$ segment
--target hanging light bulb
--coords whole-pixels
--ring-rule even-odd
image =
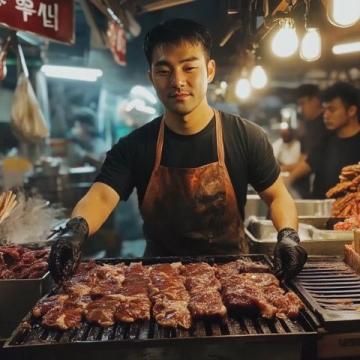
[[[330,0],[327,4],[327,15],[329,20],[333,25],[344,28],[349,27],[355,24],[360,18],[360,0]]]
[[[320,34],[317,28],[307,28],[306,32],[301,42],[300,51],[300,56],[303,60],[308,61],[314,61],[320,58],[321,54],[321,39]]]
[[[265,87],[267,83],[268,80],[267,75],[264,69],[261,65],[258,65],[254,67],[251,74],[250,79],[251,86],[256,89],[260,89]]]
[[[237,82],[235,88],[235,93],[238,98],[242,100],[246,100],[251,94],[251,86],[249,80],[245,78],[240,78]]]
[[[284,18],[286,19],[281,19],[279,23],[280,29],[275,35],[272,41],[272,50],[274,54],[280,57],[288,57],[294,54],[298,47],[298,40],[294,25],[294,21],[290,18]]]

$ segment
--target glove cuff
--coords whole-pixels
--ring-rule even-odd
[[[71,230],[75,233],[79,234],[85,237],[85,238],[88,237],[89,233],[89,227],[87,221],[82,217],[74,217],[69,220],[66,225],[66,228]]]
[[[297,232],[295,229],[288,227],[284,228],[282,228],[278,233],[277,238],[278,242],[285,238],[289,238],[293,240],[298,243],[300,243],[300,240]]]

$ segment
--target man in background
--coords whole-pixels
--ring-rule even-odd
[[[98,134],[96,127],[96,114],[89,108],[84,107],[75,111],[73,115],[73,125],[68,136],[69,141],[67,155],[67,165],[71,167],[82,166],[88,163],[98,168],[102,163],[105,157],[106,147],[104,142]]]
[[[326,129],[331,133],[322,141],[318,137],[313,140],[319,143],[314,146],[308,155],[300,161],[291,173],[288,179],[289,184],[293,183],[295,180],[311,173],[315,175],[313,190],[311,194],[314,199],[324,199],[327,191],[332,187],[338,183],[341,170],[344,166],[358,163],[360,160],[360,122],[358,89],[348,83],[338,82],[328,88],[324,93],[322,97],[324,110],[323,116]]]
[[[323,120],[323,109],[320,95],[320,91],[317,85],[313,84],[303,84],[296,91],[297,99],[298,111],[303,122],[302,123],[303,132],[299,137],[301,144],[301,156],[298,162],[294,164],[289,168],[287,170],[291,172],[301,160],[304,160],[314,149],[318,144],[323,142],[328,133]],[[305,198],[311,198],[311,177],[309,175],[301,178],[294,182],[293,185],[300,197]]]

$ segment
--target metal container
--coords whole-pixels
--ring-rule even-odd
[[[47,272],[42,278],[36,279],[4,279],[0,280],[0,339],[4,339],[8,338],[21,320],[42,296],[48,292],[53,284],[49,272]]]
[[[336,222],[343,220],[339,218],[319,217],[303,216],[299,216],[299,235],[304,247],[310,255],[342,255],[344,250],[344,245],[351,243],[353,239],[353,235],[352,231],[346,231],[330,230]],[[276,242],[277,231],[274,227],[271,221],[266,219],[254,217],[248,220],[247,225],[245,229],[245,233],[249,242],[251,252],[272,255]]]
[[[331,199],[318,200],[312,199],[294,199],[297,210],[299,216],[306,216],[327,217],[331,216],[332,205],[335,200]],[[258,195],[251,194],[247,196],[247,201],[245,207],[245,219],[251,216],[266,217],[268,213],[268,209],[265,203],[261,199]]]
[[[109,328],[102,328],[83,321],[80,328],[63,332],[44,328],[40,323],[29,314],[13,333],[4,348],[4,356],[13,359],[16,355],[24,359],[49,359],[49,354],[52,359],[74,358],[86,360],[104,358],[108,360],[115,359],[172,359],[176,360],[189,359],[239,359],[239,353],[245,359],[261,359],[265,358],[278,359],[310,359],[314,355],[316,334],[315,330],[314,315],[305,308],[300,313],[297,319],[264,319],[258,316],[227,316],[223,321],[215,320],[194,320],[193,325],[189,330],[164,328],[158,325],[154,320],[130,324],[118,323]],[[186,263],[204,261],[210,264],[219,263],[235,260],[242,257],[236,256],[213,256],[207,257],[123,259],[105,261],[109,263],[141,261],[145,264],[150,264],[179,261]],[[269,259],[262,255],[249,255],[244,257],[263,262],[270,265]]]

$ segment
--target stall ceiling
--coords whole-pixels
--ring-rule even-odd
[[[174,17],[184,17],[199,21],[209,27],[214,37],[213,56],[217,62],[218,78],[227,80],[239,73],[246,62],[244,54],[254,41],[259,44],[259,54],[262,58],[263,65],[268,68],[272,79],[276,81],[301,82],[306,72],[321,74],[327,74],[333,70],[342,69],[350,69],[358,64],[358,55],[335,56],[330,52],[333,43],[360,38],[360,23],[348,29],[335,28],[327,20],[322,0],[312,0],[310,18],[320,28],[323,44],[323,54],[320,60],[310,63],[304,62],[296,55],[289,59],[280,59],[271,54],[269,47],[271,31],[267,36],[263,37],[267,30],[264,24],[264,16],[268,15],[267,20],[288,10],[288,3],[294,4],[291,10],[291,14],[295,19],[298,31],[301,35],[304,28],[305,1],[301,0],[294,1],[278,0],[176,0],[169,1],[159,0],[146,1],[134,0],[93,0],[85,2],[95,21],[89,22],[88,12],[84,10],[84,1],[78,0],[76,7],[76,44],[72,46],[51,43],[46,51],[40,51],[40,46],[25,45],[25,54],[28,58],[39,59],[41,54],[45,60],[56,61],[73,65],[88,65],[89,53],[95,49],[109,53],[99,39],[99,34],[104,34],[106,26],[106,6],[114,9],[125,8],[131,12],[141,27],[140,36],[128,40],[127,53],[128,67],[119,70],[123,73],[146,74],[147,67],[142,49],[144,34],[152,27],[162,21]],[[252,20],[256,21],[254,27]]]

